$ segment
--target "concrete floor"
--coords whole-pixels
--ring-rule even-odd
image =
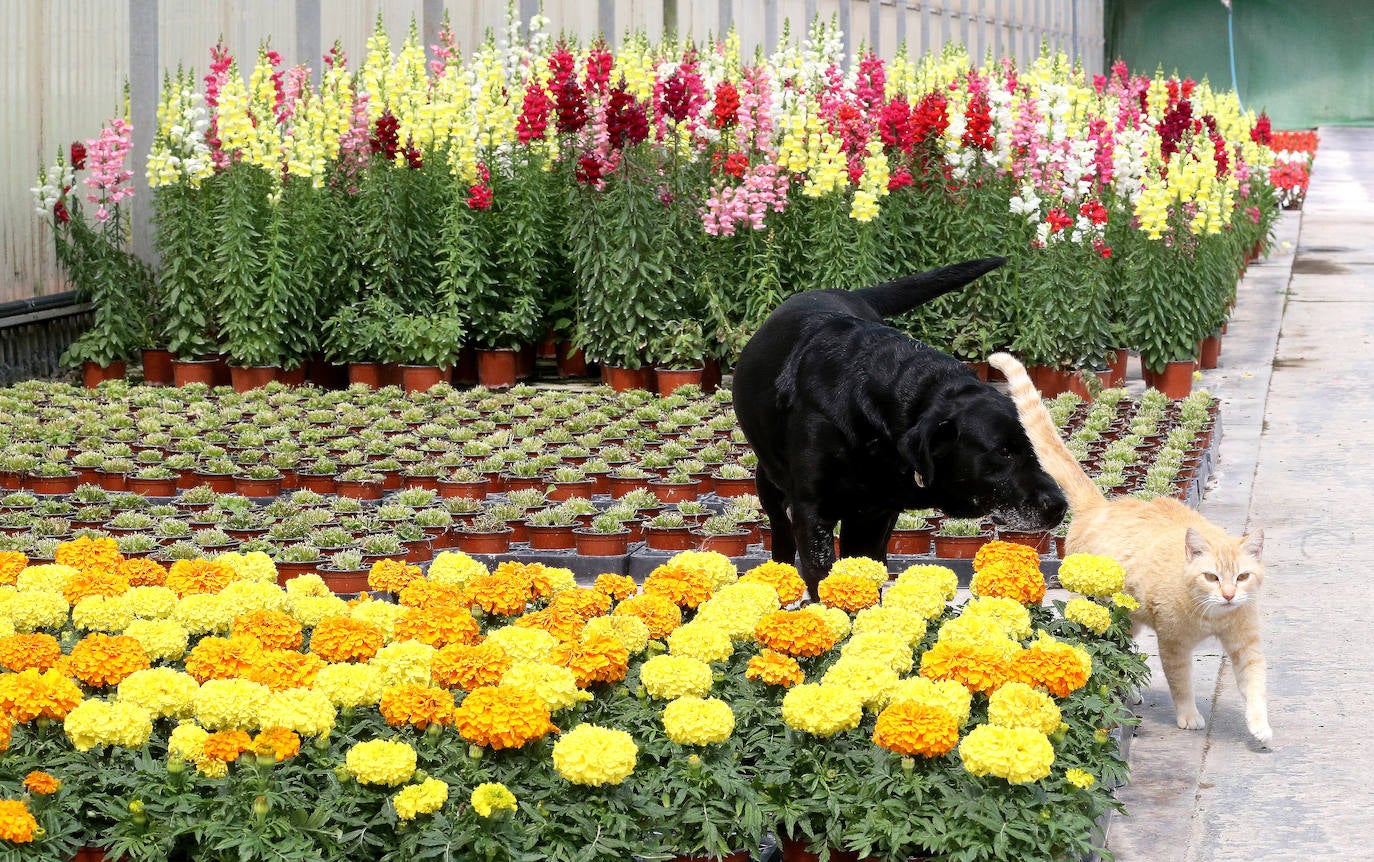
[[[1374,705],[1374,594],[1365,581],[1374,544],[1364,528],[1372,522],[1368,487],[1374,482],[1374,464],[1355,457],[1374,429],[1374,310],[1374,259],[1374,128],[1320,128],[1321,141],[1304,210],[1283,215],[1276,252],[1248,271],[1240,286],[1237,309],[1225,338],[1220,369],[1204,373],[1203,383],[1223,399],[1219,473],[1201,508],[1205,515],[1234,533],[1264,527],[1266,574],[1261,599],[1273,742],[1267,750],[1249,738],[1232,670],[1214,640],[1195,653],[1195,686],[1207,729],[1180,731],[1157,659],[1151,661],[1155,679],[1137,710],[1143,718],[1130,752],[1132,782],[1120,794],[1128,813],[1113,819],[1108,844],[1119,862],[1211,862],[1215,860],[1374,860],[1374,794],[1369,785],[1374,749],[1369,732]],[[1140,646],[1154,656],[1155,644],[1147,637]]]

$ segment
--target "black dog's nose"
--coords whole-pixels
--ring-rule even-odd
[[[1056,487],[1054,489],[1044,492],[1038,496],[1036,508],[1042,513],[1045,519],[1046,529],[1051,529],[1059,525],[1063,520],[1068,511],[1068,503],[1066,497],[1060,489]]]

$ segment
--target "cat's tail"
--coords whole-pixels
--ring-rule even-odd
[[[1010,386],[1009,393],[1015,404],[1022,424],[1032,444],[1043,469],[1061,486],[1067,497],[1072,511],[1078,513],[1104,502],[1106,498],[1065,446],[1037,390],[1032,383],[1023,365],[1009,353],[996,353],[989,357],[989,364],[1004,374]]]
[[[1007,262],[1007,257],[990,257],[982,259],[967,261],[907,276],[882,284],[853,291],[865,301],[882,317],[889,317],[906,312],[941,295],[961,287]]]

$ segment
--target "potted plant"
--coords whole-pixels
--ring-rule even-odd
[[[615,514],[608,512],[595,516],[588,527],[580,527],[574,530],[575,544],[578,554],[585,556],[614,556],[626,554],[628,546],[630,531]]]
[[[657,514],[647,520],[644,525],[645,543],[649,549],[673,552],[695,549],[698,539],[690,533],[691,527],[681,511],[669,510]]]
[[[316,573],[324,558],[322,552],[310,542],[298,542],[280,547],[274,557],[279,585],[284,586],[289,579],[302,575]]]
[[[368,591],[368,576],[370,568],[365,561],[359,549],[348,549],[331,554],[326,561],[317,565],[316,572],[333,593],[341,595],[352,595]]]
[[[438,485],[440,495],[444,498],[461,498],[465,497],[479,499],[486,496],[490,482],[491,481],[469,466],[461,466],[451,470],[440,478]]]
[[[547,496],[549,500],[561,501],[573,496],[588,496],[595,492],[595,480],[587,477],[586,473],[579,467],[565,464],[545,473],[544,478],[547,485]]]
[[[526,526],[529,547],[534,550],[565,550],[575,547],[575,538],[572,531],[580,524],[574,514],[560,504],[537,510],[528,515],[526,519]]]
[[[992,534],[984,525],[981,519],[944,518],[933,536],[934,552],[936,557],[946,559],[972,559],[982,545],[991,540]]]
[[[746,556],[751,532],[742,528],[732,515],[724,513],[707,517],[692,532],[696,536],[701,550],[716,551],[731,557]]]
[[[676,319],[666,322],[649,342],[649,354],[655,365],[655,380],[658,393],[666,397],[682,386],[701,386],[704,372],[703,360],[706,354],[706,341],[700,321],[695,319]]]
[[[675,503],[685,500],[696,498],[701,484],[700,480],[683,470],[675,467],[669,470],[667,475],[660,479],[651,479],[648,484],[650,489],[655,493],[660,500],[666,503]]]
[[[282,490],[282,472],[270,463],[256,463],[234,477],[235,485],[235,493],[252,498],[268,498],[280,496]]]
[[[460,529],[459,540],[459,549],[467,553],[488,555],[506,553],[509,549],[514,531],[503,517],[486,512],[482,512],[474,517]]]
[[[402,385],[406,392],[425,392],[440,383],[449,382],[452,372],[461,352],[465,329],[462,319],[455,308],[440,308],[433,314],[405,313],[398,308],[392,312],[391,328],[394,352],[401,364]]]
[[[932,546],[931,539],[934,529],[926,518],[926,510],[907,510],[899,514],[889,541],[888,552],[895,555],[924,555],[930,553]]]
[[[361,500],[380,500],[384,494],[384,476],[361,466],[354,466],[335,476],[335,489],[337,494]]]

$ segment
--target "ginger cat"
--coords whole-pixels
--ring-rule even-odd
[[[1232,661],[1238,685],[1246,700],[1246,722],[1251,735],[1264,745],[1273,738],[1267,715],[1265,680],[1266,664],[1261,648],[1257,596],[1263,581],[1262,530],[1236,540],[1182,502],[1163,497],[1147,501],[1129,497],[1107,499],[1065,447],[1050,416],[1022,365],[1007,353],[991,355],[988,362],[1006,375],[1019,416],[1044,470],[1058,482],[1068,498],[1072,514],[1066,552],[1107,555],[1118,560],[1127,571],[1126,589],[1141,605],[1131,616],[1135,632],[1145,625],[1157,632],[1161,662],[1175,707],[1178,727],[1188,729],[1204,728],[1205,721],[1195,705],[1191,676],[1192,649],[1208,637],[1217,636]]]

